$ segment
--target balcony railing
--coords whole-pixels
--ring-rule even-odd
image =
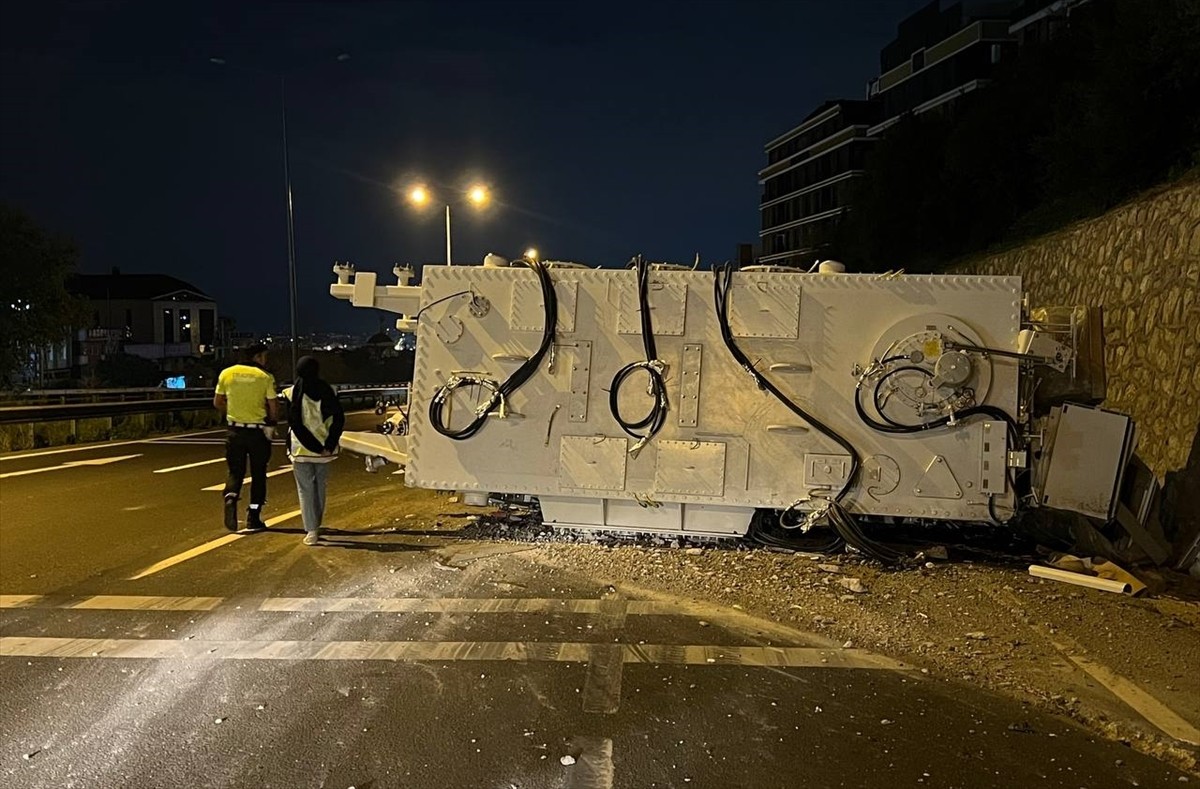
[[[143,344],[126,344],[123,351],[128,354],[152,360],[156,360],[168,358],[187,357],[195,354],[191,343],[147,343]]]

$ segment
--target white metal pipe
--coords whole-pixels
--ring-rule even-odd
[[[1036,565],[1029,565],[1028,572],[1032,576],[1125,595],[1131,591],[1130,585],[1124,582],[1086,575],[1056,568]]]

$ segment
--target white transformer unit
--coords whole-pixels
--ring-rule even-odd
[[[878,516],[966,521],[1004,520],[1018,504],[1013,480],[1027,463],[1032,373],[1037,366],[1063,372],[1074,362],[1070,333],[1039,330],[1026,321],[1019,277],[810,273],[764,266],[706,271],[636,260],[629,269],[592,269],[574,264],[513,261],[490,256],[483,266],[424,266],[421,284],[412,286],[410,270],[397,268],[398,285],[377,286],[375,274],[339,264],[331,295],[401,315],[396,327],[418,336],[406,436],[350,435],[351,449],[405,463],[407,484],[423,488],[537,496],[546,522],[557,526],[706,535],[743,535],[756,511],[778,511],[785,525],[807,527],[823,518]]]

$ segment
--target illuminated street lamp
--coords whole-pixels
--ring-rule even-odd
[[[424,208],[433,200],[432,196],[428,188],[420,183],[409,188],[406,195],[409,203],[418,208]],[[477,184],[468,188],[465,194],[468,203],[477,208],[481,208],[487,205],[491,198],[490,192],[486,186]],[[446,266],[452,266],[451,217],[451,204],[445,203],[445,212]]]
[[[531,262],[536,262],[538,259],[538,251],[535,247],[530,247],[525,250],[524,255],[525,259]]]

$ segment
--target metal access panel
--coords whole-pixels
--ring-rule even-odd
[[[637,453],[610,413],[609,392],[614,374],[624,365],[644,358],[634,270],[551,268],[560,307],[556,351],[509,400],[505,419],[495,416],[471,439],[458,442],[433,431],[427,415],[431,396],[455,373],[471,372],[504,381],[541,343],[543,316],[536,276],[529,269],[425,266],[419,305],[434,305],[420,317],[410,412],[408,483],[417,487],[531,494],[580,501],[595,498],[653,507],[680,504],[711,507],[781,508],[834,491],[849,472],[849,457],[841,447],[756,385],[723,345],[713,303],[713,274],[705,271],[653,271],[649,296],[659,358],[665,363],[670,412],[658,436]],[[873,431],[855,414],[855,391],[861,367],[899,347],[909,354],[936,352],[940,337],[983,347],[1015,351],[1020,325],[1021,284],[1016,277],[832,275],[755,271],[734,273],[730,304],[731,329],[748,358],[799,405],[852,443],[864,461],[863,473],[843,501],[853,512],[962,520],[986,520],[988,499],[1011,503],[999,452],[1004,438],[983,440],[984,420],[974,419],[915,435],[892,435]],[[993,355],[978,362],[976,400],[1017,414],[1018,362]],[[454,394],[450,425],[464,424],[479,400],[465,387]],[[650,409],[644,387],[631,381],[621,392],[630,416]],[[883,405],[897,414],[909,407],[899,392]],[[957,361],[940,371],[950,378],[961,374]]]
[[[1108,521],[1115,517],[1122,475],[1134,447],[1134,425],[1128,416],[1086,406],[1067,404],[1061,406],[1052,442],[1044,451],[1049,457],[1040,498],[1042,504]]]

